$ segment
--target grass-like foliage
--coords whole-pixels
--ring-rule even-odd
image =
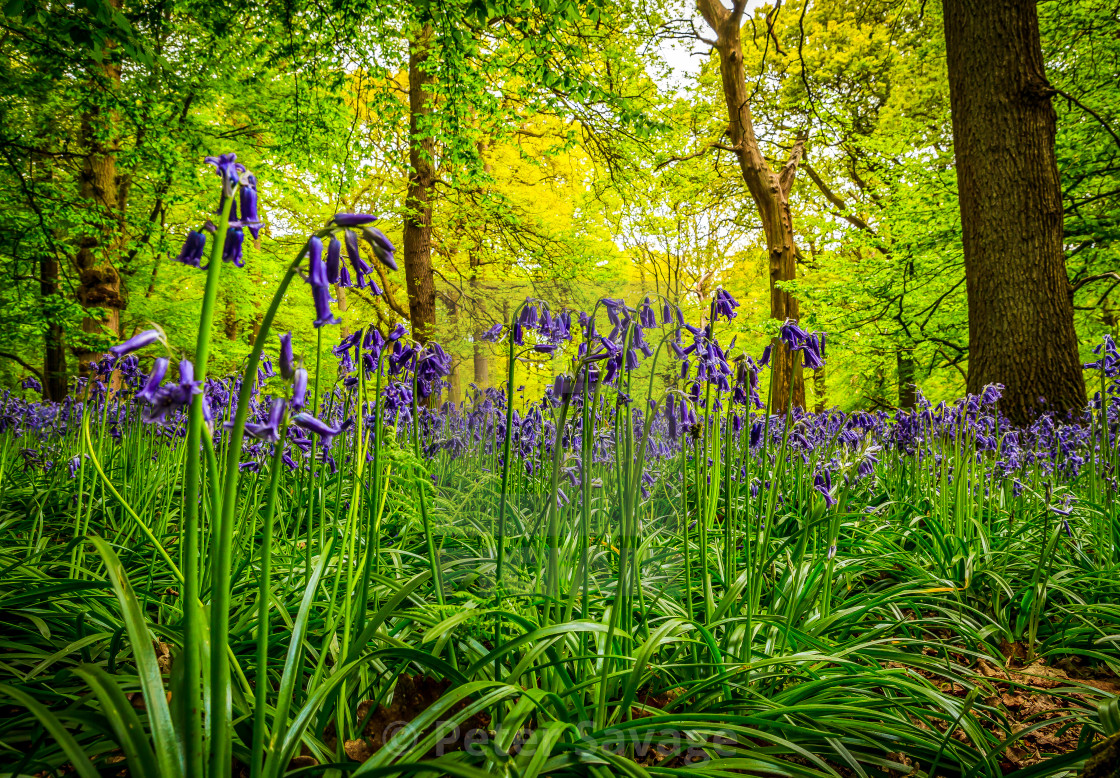
[[[253,226],[243,199],[240,227],[231,204],[256,182],[222,156],[224,206],[214,233],[194,363],[180,361],[178,382],[166,382],[167,359],[142,372],[136,353],[160,340],[156,331],[118,346],[64,404],[30,404],[8,396],[0,413],[0,763],[8,775],[253,776],[805,776],[1074,774],[1120,726],[1115,674],[1120,668],[1120,521],[1116,493],[1120,355],[1108,340],[1090,373],[1101,389],[1083,416],[1012,428],[998,413],[999,387],[951,405],[877,414],[803,413],[784,398],[756,394],[771,350],[757,361],[719,344],[721,322],[735,315],[733,297],[720,290],[704,323],[691,327],[669,303],[607,301],[579,316],[529,300],[488,337],[508,347],[508,381],[457,406],[437,401],[450,363],[437,344],[411,342],[405,329],[354,331],[330,352],[314,343],[314,385],[281,338],[278,375],[263,353],[274,314],[297,273],[309,279],[322,326],[331,323],[329,287],[352,279],[340,263],[344,249],[360,284],[369,269],[357,248],[357,228],[381,261],[394,268],[391,245],[361,215],[341,214],[308,242],[279,287],[241,377],[206,376],[210,331],[227,231]],[[571,366],[540,399],[519,397],[517,369],[527,357],[568,353]],[[824,365],[824,339],[788,322],[772,348],[793,350],[806,370]],[[188,259],[201,266],[203,235],[193,233]],[[319,379],[335,356],[341,365],[337,385]]]

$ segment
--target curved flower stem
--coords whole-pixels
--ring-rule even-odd
[[[412,437],[413,453],[417,464],[413,469],[413,478],[416,485],[428,557],[438,604],[441,606],[445,605],[441,568],[435,546],[427,506],[426,491],[429,486],[420,462],[419,435],[419,413],[417,395],[418,381],[414,371],[412,382],[412,397],[411,401],[412,421]]]
[[[287,430],[286,414],[279,431],[279,439],[275,444],[271,465],[270,481],[262,532],[261,564],[258,591],[258,624],[255,687],[254,723],[252,739],[251,778],[257,778],[262,774],[264,747],[266,731],[266,702],[269,689],[268,675],[269,621],[269,601],[271,593],[272,534],[279,483],[279,477]]]
[[[184,616],[184,672],[188,694],[181,700],[183,720],[185,724],[185,766],[187,775],[202,775],[204,770],[201,685],[202,645],[202,612],[196,605],[201,596],[201,570],[199,554],[199,510],[201,470],[200,454],[205,395],[201,393],[192,398],[188,417],[184,482],[185,507],[181,543],[185,576],[182,601]],[[200,316],[195,355],[195,378],[205,387],[213,318],[222,265],[222,259],[231,209],[236,198],[232,195],[227,198],[214,236]]]
[[[239,463],[252,388],[261,354],[273,321],[286,291],[307,253],[306,245],[287,269],[262,320],[260,328],[244,370],[233,425],[230,429],[222,485],[221,514],[214,529],[215,541],[210,554],[212,566],[211,635],[211,695],[212,715],[209,775],[215,778],[229,773],[232,756],[232,704],[230,696],[230,663],[226,657],[229,640],[229,614],[232,565],[232,540],[239,472]]]
[[[513,327],[526,303],[522,303],[511,315],[510,324],[506,395],[506,413],[504,437],[502,451],[502,472],[501,491],[497,521],[497,544],[495,578],[495,624],[494,647],[495,651],[501,648],[501,632],[502,582],[505,554],[505,515],[508,498],[508,487],[510,464],[510,451],[512,432],[513,388],[516,360],[515,350],[516,346],[513,340]],[[495,658],[494,679],[499,681],[500,659]]]
[[[380,471],[380,455],[382,431],[381,396],[382,368],[382,359],[386,349],[382,348],[377,357],[373,407],[373,452],[371,494],[370,503],[373,509],[370,513],[367,528],[364,561],[361,572],[358,595],[355,605],[354,634],[355,638],[364,631],[368,610],[369,582],[375,562],[378,556],[379,529],[377,525],[379,500],[381,486]],[[364,364],[358,367],[364,372]]]

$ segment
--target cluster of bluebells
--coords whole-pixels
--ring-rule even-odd
[[[222,182],[221,197],[217,212],[220,218],[229,208],[229,219],[221,259],[238,267],[244,267],[243,250],[246,229],[256,241],[263,225],[258,210],[257,178],[239,161],[235,152],[214,157],[207,157],[205,162],[214,166]],[[204,263],[208,236],[212,236],[219,229],[211,219],[200,228],[189,232],[176,261],[197,268],[206,269],[209,265]]]
[[[436,460],[474,458],[487,469],[500,465],[509,411],[512,464],[528,478],[549,478],[556,448],[560,446],[561,482],[554,499],[561,505],[579,504],[590,468],[636,452],[616,449],[618,440],[645,440],[642,494],[682,489],[681,472],[710,473],[710,461],[692,463],[692,457],[710,455],[696,445],[701,438],[736,447],[738,465],[726,475],[756,497],[772,488],[768,469],[782,452],[808,474],[812,497],[831,507],[861,483],[870,490],[884,464],[905,460],[950,482],[967,477],[977,489],[1040,494],[1063,518],[1077,508],[1067,496],[1049,499],[1054,486],[1073,480],[1094,463],[1116,488],[1101,451],[1115,451],[1120,423],[1120,354],[1110,338],[1097,349],[1098,360],[1086,366],[1101,376],[1106,399],[1071,421],[1044,414],[1028,427],[1015,427],[999,414],[1000,386],[936,407],[921,397],[913,410],[809,413],[798,407],[787,414],[768,415],[759,396],[760,377],[772,364],[772,345],[755,358],[719,341],[719,326],[737,315],[734,297],[720,289],[706,321],[694,327],[671,302],[647,298],[633,308],[620,300],[603,300],[591,313],[557,311],[538,301],[526,301],[508,327],[498,324],[482,335],[485,340],[507,342],[513,354],[555,355],[578,336],[570,372],[560,372],[538,400],[523,399],[511,412],[505,390],[475,387],[463,403],[437,402],[449,383],[453,359],[437,342],[415,343],[402,323],[386,331],[370,326],[347,333],[334,348],[340,380],[315,403],[308,395],[308,374],[294,357],[291,333],[281,336],[273,356],[263,355],[252,384],[241,468],[256,471],[276,452],[290,469],[310,468],[316,458],[334,472],[340,440],[346,456],[352,455],[358,422],[370,437],[378,424],[401,436],[416,434],[422,454]],[[191,361],[181,360],[173,367],[166,356],[146,357],[142,350],[163,341],[160,331],[151,329],[113,348],[83,381],[78,394],[60,403],[29,402],[6,393],[0,400],[0,430],[24,439],[21,449],[25,469],[48,471],[60,460],[76,473],[82,462],[74,443],[82,414],[93,408],[116,441],[136,422],[171,446],[182,445],[187,407],[197,398],[220,446],[242,388],[239,376],[196,381]],[[775,338],[812,370],[824,365],[825,337],[786,321]],[[659,358],[672,381],[649,400],[629,397],[632,371]],[[309,250],[312,284],[331,284],[330,261]],[[336,227],[352,235],[352,221],[335,217]],[[778,494],[783,504],[798,497]],[[966,467],[970,456],[979,467]]]
[[[329,306],[334,300],[330,294],[330,286],[366,288],[374,295],[383,295],[383,290],[371,277],[374,271],[362,254],[359,238],[367,244],[375,257],[390,270],[397,271],[392,242],[380,231],[370,226],[378,217],[367,214],[340,213],[335,215],[322,232],[309,238],[305,251],[308,264],[307,281],[311,287],[316,312],[315,327],[338,323]],[[347,262],[342,262],[342,254],[345,247]],[[328,240],[324,255],[324,239]]]

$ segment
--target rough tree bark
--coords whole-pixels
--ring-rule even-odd
[[[44,336],[44,350],[43,383],[45,398],[55,401],[61,401],[66,395],[68,382],[64,336],[62,326],[53,319],[48,323]],[[47,304],[51,298],[58,295],[59,264],[52,255],[45,253],[40,257],[40,291],[43,302]]]
[[[489,354],[486,343],[480,339],[486,328],[480,326],[474,331],[472,340],[473,352],[473,370],[474,382],[481,390],[489,387]],[[471,251],[469,255],[470,274],[469,283],[472,298],[477,306],[481,287],[479,276],[481,261],[476,251]],[[490,168],[487,164],[487,173]]]
[[[828,404],[827,383],[826,367],[822,367],[814,371],[813,379],[814,383],[815,403],[814,412],[819,413],[823,413],[826,409]]]
[[[433,30],[426,24],[409,42],[410,171],[406,199],[403,236],[406,283],[413,338],[422,343],[434,336],[436,319],[434,279],[431,262],[432,196],[435,178],[433,163],[434,142],[428,125],[432,114],[431,75],[425,71]]]
[[[121,67],[109,50],[103,61],[91,67],[91,103],[81,114],[80,133],[85,156],[79,175],[79,196],[88,202],[89,212],[97,219],[94,228],[79,239],[75,263],[78,275],[77,299],[86,308],[102,308],[107,312],[105,321],[89,315],[83,319],[82,331],[91,334],[104,334],[106,329],[115,337],[120,335],[120,310],[126,306],[121,291],[121,278],[113,261],[120,248],[127,186],[117,175],[116,157],[119,147],[116,110],[100,101],[111,102],[121,83]],[[80,350],[76,352],[80,370],[86,373],[88,362],[100,357],[100,352]],[[108,0],[113,7],[120,9],[120,0]]]
[[[1050,101],[1054,91],[1045,78],[1035,0],[942,0],[969,310],[969,354],[968,391],[975,393],[991,382],[1005,385],[1001,410],[1016,423],[1025,423],[1041,410],[1069,411],[1083,408],[1086,399],[1063,251],[1063,208],[1055,152],[1056,116]]]
[[[698,9],[716,35],[715,48],[719,55],[722,84],[729,120],[727,133],[739,163],[740,171],[759,212],[767,243],[771,297],[771,317],[778,320],[799,319],[798,299],[777,287],[778,282],[793,280],[796,276],[796,253],[789,202],[789,194],[804,151],[804,139],[798,139],[780,171],[774,172],[762,153],[754,130],[745,75],[741,42],[741,26],[746,0],[735,0],[730,10],[719,0],[697,0]],[[783,412],[792,387],[793,406],[805,406],[805,395],[800,356],[792,353],[775,338],[773,354],[774,405]]]

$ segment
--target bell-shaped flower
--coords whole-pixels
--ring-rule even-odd
[[[395,249],[392,243],[383,233],[378,230],[373,228],[365,227],[362,231],[363,236],[369,245],[374,254],[385,266],[394,271],[399,270],[394,258],[394,253]]]
[[[222,258],[224,262],[231,262],[237,267],[244,267],[243,254],[244,232],[242,228],[237,226],[228,228],[223,249]]]
[[[336,213],[332,219],[333,223],[341,227],[361,227],[379,220],[377,216],[366,214],[344,213]]]
[[[274,398],[271,404],[267,421],[260,423],[246,423],[244,428],[247,435],[256,439],[274,443],[279,442],[279,428],[282,421],[285,408],[285,401],[281,398]]]
[[[301,367],[296,369],[294,374],[291,403],[292,408],[298,411],[304,408],[306,404],[306,397],[308,385],[308,374],[307,370]]]
[[[281,376],[286,380],[291,380],[294,375],[294,358],[292,344],[292,334],[289,332],[279,337],[280,343],[279,366]]]
[[[161,357],[156,359],[143,387],[135,394],[135,398],[146,402],[153,405],[157,400],[160,386],[166,374],[169,364],[169,359]]]
[[[336,237],[332,236],[327,250],[326,269],[326,274],[327,280],[333,284],[339,283],[341,259],[341,243]]]
[[[372,273],[372,269],[361,254],[356,233],[348,230],[344,233],[345,245],[349,261],[355,273],[358,277],[358,287],[364,286],[364,277]]]
[[[333,427],[309,413],[296,413],[292,420],[296,425],[318,436],[323,447],[328,448],[333,444],[333,439],[347,429],[351,423],[349,419],[338,427]]]
[[[206,242],[206,235],[202,232],[191,229],[188,234],[180,253],[176,259],[177,262],[193,267],[198,268],[205,269],[206,266],[202,265]]]
[[[259,218],[257,197],[256,178],[252,173],[246,172],[241,177],[241,185],[238,192],[241,211],[239,225],[248,228],[254,239],[258,239],[262,223]]]
[[[139,333],[131,338],[120,344],[110,347],[109,352],[118,358],[139,350],[158,341],[162,340],[162,333],[157,329],[151,329]]]

